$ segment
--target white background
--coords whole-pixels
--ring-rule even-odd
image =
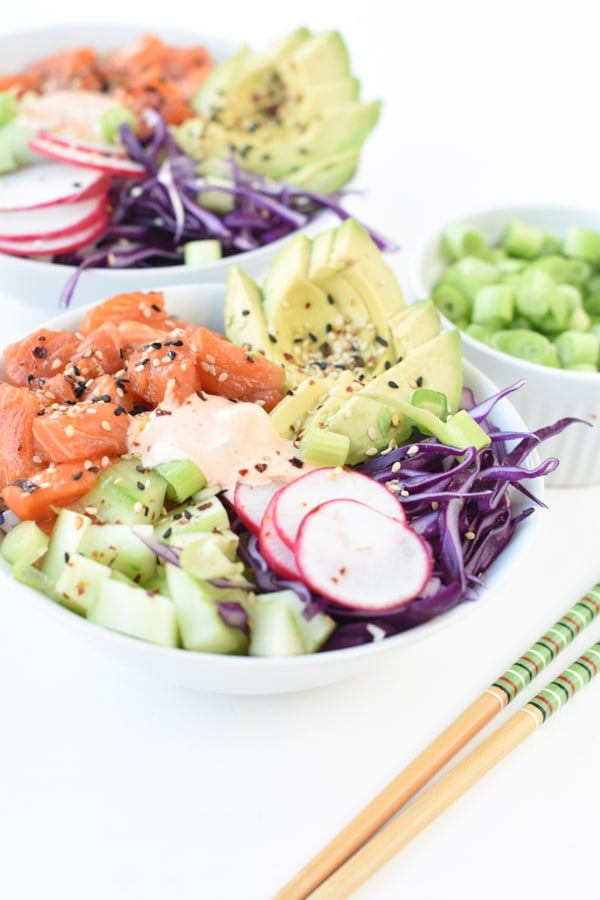
[[[100,655],[8,594],[0,595],[0,896],[9,900],[164,900],[265,900],[600,576],[596,521],[600,488],[549,490],[530,555],[497,595],[482,601],[475,614],[354,679],[315,691],[272,697],[242,697],[188,692],[148,680]],[[600,207],[598,83],[600,6],[594,0],[478,2],[331,2],[202,4],[145,2],[135,9],[112,0],[94,4],[31,1],[4,6],[0,31],[61,22],[139,22],[145,31],[168,25],[250,42],[257,47],[303,23],[315,30],[337,27],[345,35],[366,99],[383,98],[384,116],[367,146],[359,181],[367,190],[363,205],[369,222],[402,244],[404,263],[420,230],[458,213],[500,202],[543,201]],[[362,898],[496,900],[538,892],[549,900],[593,892],[597,879],[597,768],[600,686],[593,684],[501,764],[357,893]],[[1,343],[18,336],[56,309],[38,297],[29,309],[4,298]],[[565,655],[568,660],[600,637],[599,623]],[[565,667],[562,659],[547,676]]]

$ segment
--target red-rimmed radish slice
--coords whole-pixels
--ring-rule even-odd
[[[36,132],[37,137],[51,142],[57,145],[90,153],[95,153],[110,157],[127,158],[127,153],[124,147],[119,144],[111,144],[76,138],[71,138],[49,130],[42,129]]]
[[[101,196],[69,204],[63,203],[31,210],[21,210],[10,212],[0,212],[0,240],[27,240],[35,238],[53,238],[79,231],[98,221],[106,211],[106,196]]]
[[[274,494],[283,487],[283,482],[273,482],[255,485],[240,482],[235,485],[232,501],[235,511],[243,523],[253,534],[258,535],[264,514]]]
[[[263,515],[258,536],[259,549],[268,563],[276,573],[286,578],[297,580],[301,577],[294,553],[280,538],[274,525],[271,511],[273,500],[271,500]]]
[[[404,509],[395,496],[383,485],[371,478],[353,470],[336,467],[322,467],[307,472],[281,489],[273,504],[273,516],[276,529],[284,542],[293,549],[300,524],[305,515],[315,507],[329,500],[338,499],[353,499],[364,503],[381,512],[402,522],[406,521]]]
[[[0,239],[0,252],[18,256],[52,256],[74,251],[92,243],[99,238],[106,228],[110,217],[106,213],[102,213],[93,223],[84,228],[66,235],[48,238],[32,238],[25,240],[10,240]]]
[[[300,525],[295,547],[295,555],[302,578],[313,591],[344,607],[368,611],[392,609],[401,606],[418,596],[431,576],[433,560],[430,546],[405,523],[385,515],[358,501],[349,499],[337,499],[325,502],[307,514]]]
[[[29,141],[29,145],[32,150],[46,157],[107,173],[129,177],[141,177],[147,174],[144,166],[130,159],[107,155],[99,152],[79,149],[74,143],[62,142],[36,135]]]
[[[111,181],[105,173],[64,163],[52,162],[43,162],[2,176],[0,180],[0,212],[11,212],[38,209],[57,204],[69,203],[91,198],[107,191]]]

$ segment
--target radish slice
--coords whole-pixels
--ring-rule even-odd
[[[110,217],[105,213],[101,213],[96,221],[82,229],[66,235],[48,238],[32,238],[25,240],[12,240],[0,239],[0,252],[18,256],[52,256],[73,251],[92,243],[99,238],[106,228]]]
[[[96,170],[84,169],[74,165],[49,162],[27,167],[3,176],[0,180],[0,212],[7,212],[36,209],[57,204],[69,203],[93,197],[106,192],[110,183],[107,175]]]
[[[29,146],[32,150],[49,158],[112,174],[133,177],[141,177],[147,174],[144,166],[130,159],[107,155],[98,151],[81,149],[75,144],[56,140],[38,135],[29,140]]]
[[[51,142],[57,145],[90,153],[94,153],[109,157],[127,158],[127,153],[125,149],[122,145],[110,144],[76,138],[72,138],[48,130],[40,129],[36,134],[37,137]]]
[[[274,571],[285,578],[297,580],[301,577],[294,553],[281,539],[278,534],[273,522],[272,509],[272,499],[267,506],[262,518],[258,538],[259,549]]]
[[[316,507],[329,500],[351,498],[361,502],[382,513],[403,522],[407,521],[404,510],[395,496],[383,485],[367,476],[352,470],[335,467],[322,467],[308,472],[282,488],[274,501],[273,510],[274,523],[279,535],[286,545],[293,549],[300,524],[305,515]]]
[[[106,197],[102,196],[69,204],[62,203],[37,209],[21,210],[10,212],[0,212],[0,240],[25,240],[35,238],[47,239],[79,231],[98,221],[106,207]]]
[[[255,485],[240,482],[236,484],[233,494],[232,503],[235,511],[240,519],[253,534],[258,535],[263,516],[274,494],[283,487],[283,482],[273,482]]]
[[[433,557],[430,546],[405,523],[385,515],[358,501],[349,499],[338,499],[325,502],[307,514],[300,525],[295,546],[295,556],[301,576],[311,589],[341,606],[364,611],[386,610],[398,607],[417,597],[429,580],[432,571]]]

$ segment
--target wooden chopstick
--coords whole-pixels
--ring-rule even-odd
[[[376,835],[339,868],[310,895],[311,900],[337,900],[348,897],[385,863],[472,786],[486,773],[564,705],[576,693],[591,681],[600,669],[600,640],[519,710],[495,732],[422,795],[410,806]]]
[[[547,702],[536,697],[468,757],[470,768],[460,763],[394,822],[387,825],[391,817],[411,798],[489,722],[513,700],[580,633],[600,614],[600,583],[593,587],[500,676],[404,769],[324,848],[303,867],[275,896],[272,900],[303,900],[307,897],[342,897],[344,893],[331,893],[330,884],[336,890],[352,890],[352,883],[357,887],[532,731],[540,724],[540,707]],[[386,825],[384,831],[374,839],[375,833]],[[333,879],[355,879],[341,882]],[[537,700],[539,705],[529,709]]]

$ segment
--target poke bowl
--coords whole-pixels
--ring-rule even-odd
[[[147,675],[198,690],[229,693],[280,693],[313,688],[350,677],[443,629],[492,601],[506,579],[517,575],[537,526],[545,478],[557,461],[542,458],[540,441],[528,431],[509,398],[468,361],[460,366],[460,343],[424,305],[435,332],[427,338],[377,249],[355,222],[340,225],[334,238],[363,242],[368,275],[387,286],[410,333],[396,326],[389,342],[404,341],[404,359],[388,366],[381,332],[372,338],[373,360],[348,361],[314,397],[318,375],[286,371],[267,354],[289,325],[291,292],[277,279],[286,312],[260,352],[256,321],[239,337],[252,296],[267,316],[275,278],[259,284],[239,270],[226,285],[178,285],[68,310],[4,351],[3,390],[19,392],[21,410],[28,393],[33,425],[14,439],[22,449],[28,434],[35,465],[6,472],[22,460],[10,452],[0,460],[5,535],[0,546],[0,577],[7,595],[18,595],[101,651]],[[128,347],[111,382],[102,371],[87,382],[87,366],[108,366],[108,349],[100,357],[89,335],[115,335],[115,327]],[[450,417],[433,410],[437,370],[448,380],[448,397],[460,396]],[[335,265],[321,307],[336,307],[347,296]],[[308,344],[319,343],[319,362],[337,352],[337,334],[321,322],[328,341],[311,334]],[[370,421],[348,437],[344,427],[361,419],[354,402],[366,399]],[[133,541],[147,562],[117,561],[120,550]],[[200,387],[184,391],[190,359],[196,358]],[[286,264],[306,243],[297,235],[284,251]],[[54,336],[72,344],[70,368],[59,371],[68,352],[54,344]],[[75,373],[74,400],[56,400]],[[417,364],[424,374],[415,384],[400,382]],[[297,425],[302,394],[308,411],[303,427]],[[174,471],[182,462],[187,471],[185,491]],[[346,538],[353,542],[360,564],[347,555]],[[362,279],[356,254],[349,277]],[[310,247],[324,260],[317,236]],[[313,282],[313,308],[321,289]]]
[[[566,429],[549,439],[546,449],[560,460],[560,466],[546,478],[549,486],[564,487],[600,483],[600,448],[597,426],[600,414],[599,331],[595,293],[600,263],[600,212],[567,206],[517,205],[480,210],[439,226],[412,246],[408,285],[413,299],[433,296],[446,327],[459,327],[465,357],[502,388],[519,378],[526,379],[526,389],[513,395],[513,404],[529,428],[539,428],[549,417],[578,419],[576,427]],[[496,297],[502,306],[484,310],[486,299]],[[451,246],[452,241],[463,241],[462,250]],[[460,270],[469,271],[473,274],[461,280]]]
[[[346,216],[344,193],[358,167],[362,146],[378,121],[379,102],[362,102],[347,48],[338,32],[317,34],[300,27],[267,47],[238,47],[219,37],[141,25],[97,25],[54,26],[0,36],[0,267],[2,290],[16,297],[57,307],[94,302],[110,294],[177,283],[222,282],[233,258],[253,274],[263,274],[287,235],[300,229],[311,233]],[[266,111],[235,111],[230,97],[246,98],[240,82],[276,77],[288,58],[308,77],[320,58],[332,69],[317,91],[308,83],[295,95],[294,112],[287,115],[288,95]],[[344,121],[347,127],[313,133],[305,124],[326,109],[327,119]],[[307,138],[298,150],[300,127]],[[226,128],[219,120],[229,114]]]

